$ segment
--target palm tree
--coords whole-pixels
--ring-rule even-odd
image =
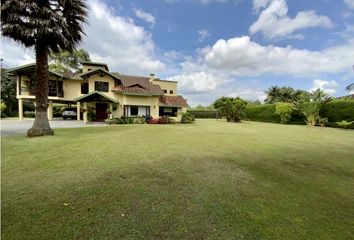
[[[351,91],[354,91],[354,83],[351,84],[346,87],[346,92],[347,90],[350,94]]]
[[[3,36],[7,37],[27,47],[34,47],[36,57],[35,80],[36,116],[32,128],[28,130],[27,135],[34,136],[53,135],[54,131],[50,127],[47,116],[48,98],[48,54],[51,52],[58,52],[62,50],[72,51],[78,43],[82,40],[83,32],[83,24],[86,20],[87,9],[84,0],[34,0],[28,1],[22,0],[1,0],[1,29]]]
[[[271,104],[269,103],[273,103],[277,101],[278,101],[278,99],[280,95],[280,88],[277,86],[271,86],[265,93],[267,94],[267,98],[264,100],[265,102]]]
[[[294,109],[298,110],[303,113],[306,119],[306,122],[309,127],[313,127],[320,118],[319,113],[323,105],[324,105],[328,102],[333,98],[330,97],[321,90],[317,89],[318,90],[314,91],[307,95],[302,95],[299,99],[291,101],[294,108]]]

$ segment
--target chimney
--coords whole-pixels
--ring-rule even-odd
[[[150,74],[150,78],[149,81],[152,82],[153,82],[155,78],[155,74]]]

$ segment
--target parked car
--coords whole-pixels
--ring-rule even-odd
[[[63,119],[65,120],[69,118],[71,119],[75,119],[77,118],[77,114],[76,110],[77,112],[76,108],[65,108],[62,114]]]

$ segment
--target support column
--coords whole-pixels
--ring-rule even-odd
[[[53,120],[53,103],[54,102],[50,101],[48,103],[47,113],[48,117],[48,120],[51,120],[49,121]]]
[[[110,112],[111,112],[109,116],[110,119],[113,119],[113,103],[110,103],[109,106]]]
[[[80,102],[77,102],[77,121],[80,121],[81,120],[80,116],[81,110],[80,112],[81,107],[80,104],[81,106]]]
[[[84,110],[83,117],[84,123],[87,123],[88,121],[88,116],[87,118],[88,110],[87,102],[84,102],[84,106],[85,112]]]
[[[23,119],[23,99],[21,98],[19,99],[18,100],[18,110],[19,120],[22,121]]]

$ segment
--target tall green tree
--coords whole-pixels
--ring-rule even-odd
[[[306,121],[307,125],[311,127],[315,125],[318,120],[320,119],[320,115],[319,114],[321,109],[327,102],[331,101],[331,97],[330,97],[321,90],[317,89],[309,94],[306,94],[301,96],[297,99],[292,101],[292,104],[294,108],[304,114]]]
[[[1,101],[6,105],[6,109],[2,111],[7,115],[11,115],[13,111],[14,105],[15,107],[17,102],[16,95],[16,80],[12,77],[8,75],[7,70],[4,65],[4,60],[0,58],[1,72]]]
[[[240,122],[241,120],[241,115],[247,104],[248,103],[244,100],[238,97],[234,98],[228,97],[221,97],[214,102],[214,108],[218,110],[220,112],[221,116],[226,118],[228,123],[229,122]]]
[[[47,116],[48,100],[48,56],[50,52],[58,52],[61,50],[73,51],[76,45],[82,40],[83,32],[83,24],[86,20],[87,10],[84,0],[1,0],[1,27],[2,35],[15,41],[29,48],[34,47],[36,57],[35,80],[35,88],[36,116],[32,128],[28,130],[27,135],[31,137],[34,136],[53,135],[54,131],[50,127]]]
[[[77,71],[80,69],[80,63],[83,62],[91,62],[91,60],[89,54],[86,50],[81,48],[82,49],[75,50],[71,52],[68,51],[52,52],[49,55],[49,69],[56,72],[60,73],[64,73],[68,72]]]
[[[271,86],[265,93],[267,94],[267,98],[265,100],[266,103],[270,104],[278,102],[290,102],[297,99],[300,95],[303,95],[307,93],[306,91],[300,90],[296,90],[293,88],[289,87],[285,87]]]

